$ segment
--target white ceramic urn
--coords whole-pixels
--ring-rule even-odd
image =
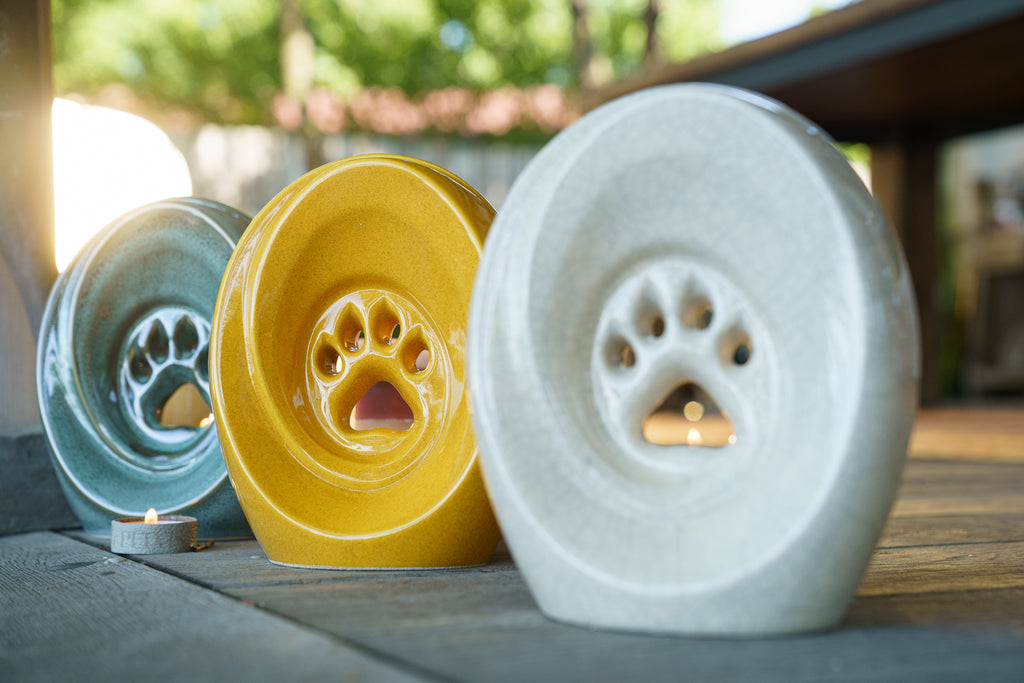
[[[556,619],[588,626],[642,631],[739,636],[807,631],[835,626],[844,614],[890,509],[900,476],[917,399],[919,336],[909,274],[898,243],[876,202],[827,136],[813,124],[774,100],[745,91],[702,83],[652,89],[614,101],[582,118],[548,144],[516,181],[490,232],[474,290],[469,330],[470,391],[487,486],[509,547],[542,611]]]

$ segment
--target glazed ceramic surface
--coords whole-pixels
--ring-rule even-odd
[[[844,613],[887,515],[899,479],[917,396],[920,340],[905,259],[882,213],[840,153],[817,127],[778,103],[747,91],[695,84],[654,89],[618,100],[589,114],[553,140],[519,177],[493,227],[476,282],[470,322],[470,387],[486,479],[506,540],[542,610],[554,618],[590,626],[661,632],[739,635],[803,631],[834,626]],[[674,445],[659,445],[646,437],[645,420],[676,390],[698,385],[732,422],[734,432],[715,449],[703,444],[699,430]]]
[[[53,461],[67,498],[86,531],[99,535],[111,535],[111,519],[142,514],[152,506],[162,514],[185,513],[198,518],[202,537],[238,537],[251,535],[227,476],[214,426],[161,425],[161,410],[179,387],[190,383],[209,404],[208,351],[210,323],[221,277],[233,248],[250,218],[222,204],[198,199],[173,199],[147,205],[122,217],[103,230],[77,256],[53,286],[41,328],[37,365],[37,388],[41,414]]]
[[[263,209],[239,244],[225,276],[214,320],[211,365],[214,410],[228,468],[254,532],[272,562],[325,567],[432,567],[485,563],[500,535],[485,493],[470,423],[464,360],[470,294],[484,235],[494,215],[486,201],[462,181],[431,164],[398,156],[368,155],[328,164],[295,181]],[[361,429],[352,416],[363,395],[385,381],[407,407],[413,422],[404,429],[377,426]]]

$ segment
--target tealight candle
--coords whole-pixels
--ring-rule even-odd
[[[158,515],[155,509],[150,508],[144,517],[127,517],[114,520],[111,525],[111,551],[120,554],[158,554],[184,552],[194,549],[196,545],[198,523],[196,518],[180,515]]]

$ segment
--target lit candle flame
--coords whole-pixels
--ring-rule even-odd
[[[687,444],[691,446],[698,446],[702,444],[702,440],[701,436],[699,432],[696,428],[692,428],[688,430],[687,439]]]
[[[155,508],[151,508],[145,513],[144,523],[148,524],[152,524],[158,522],[159,518]]]
[[[204,428],[208,426],[214,422],[214,416],[211,412],[209,415],[201,420],[198,425],[200,428]]]

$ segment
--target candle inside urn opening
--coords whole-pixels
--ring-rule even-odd
[[[642,437],[650,443],[661,446],[685,446],[699,448],[720,448],[735,444],[737,440],[735,428],[729,416],[701,386],[692,382],[684,382],[669,394],[641,423]]]

